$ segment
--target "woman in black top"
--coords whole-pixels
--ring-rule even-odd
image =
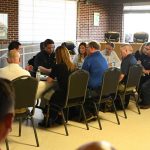
[[[61,104],[63,104],[63,101],[61,100],[65,99],[66,95],[68,82],[68,78],[72,71],[73,72],[75,69],[75,65],[71,62],[69,53],[67,49],[68,48],[62,47],[64,46],[61,46],[57,47],[57,48],[55,52],[56,56],[56,60],[57,64],[52,69],[51,74],[50,72],[48,79],[47,77],[47,81],[50,83],[55,79],[57,79],[59,87],[52,96],[50,102]]]
[[[58,46],[60,47],[57,47],[55,52],[56,58],[56,64],[52,69],[51,74],[50,72],[48,79],[47,77],[47,82],[50,83],[55,79],[58,81],[58,85],[59,87],[52,96],[50,100],[50,104],[53,103],[57,104],[62,105],[64,104],[67,92],[68,78],[71,73],[72,72],[76,69],[74,64],[72,63],[70,59],[70,55],[68,50],[67,48],[63,46]],[[52,112],[52,110],[50,107],[50,118],[51,120],[55,120],[56,116],[57,116],[56,112]],[[51,105],[50,106],[51,108]],[[45,119],[44,120],[45,122]]]

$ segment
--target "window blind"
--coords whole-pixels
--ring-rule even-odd
[[[57,42],[68,41],[66,40],[76,41],[76,30],[77,10],[77,2],[74,0],[19,0],[19,40],[22,42],[27,42],[32,43],[44,41],[45,39],[50,38]]]

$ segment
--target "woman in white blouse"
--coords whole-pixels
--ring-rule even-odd
[[[86,56],[87,56],[86,43],[83,42],[79,44],[78,51],[78,55],[75,56],[73,62],[76,66],[79,70],[80,69],[82,68],[82,65]]]
[[[106,59],[108,63],[109,67],[115,67],[120,68],[121,61],[120,60],[115,51],[113,50],[115,46],[114,43],[112,43],[108,42],[107,44],[106,42],[105,49],[101,51],[102,54]]]

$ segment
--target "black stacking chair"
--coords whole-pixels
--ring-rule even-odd
[[[105,36],[105,41],[108,42],[119,42],[120,40],[120,33],[118,32],[106,32],[104,38]]]
[[[149,36],[149,34],[145,32],[138,32],[134,33],[133,37],[133,41],[136,43],[143,43],[148,42]]]
[[[35,105],[36,95],[38,86],[38,82],[35,78],[27,76],[22,76],[13,80],[12,83],[14,88],[15,94],[15,110],[18,109],[24,109],[19,111],[21,112],[15,114],[15,118],[19,120],[19,136],[21,136],[21,129],[22,119],[30,119],[32,124],[35,136],[37,147],[39,147],[39,143],[37,135],[36,130],[34,123],[33,114],[34,116]],[[32,107],[33,108],[31,112],[28,108],[28,107]]]
[[[118,94],[120,98],[121,103],[124,113],[125,118],[127,118],[127,117],[124,105],[125,103],[125,96],[128,95],[133,96],[133,97],[135,101],[138,112],[140,115],[140,111],[138,103],[139,99],[139,97],[138,90],[140,81],[142,74],[142,67],[139,65],[134,65],[130,67],[129,72],[127,77],[127,81],[126,84],[125,84],[123,89],[119,90],[118,89]],[[137,93],[137,98],[136,96]]]
[[[61,100],[64,101],[64,105],[60,105],[53,103],[49,104],[53,107],[54,105],[55,110],[60,111],[62,113],[63,123],[65,128],[66,134],[68,137],[68,132],[66,124],[68,120],[68,116],[65,117],[64,114],[64,109],[69,109],[70,107],[79,106],[80,106],[81,110],[82,110],[85,121],[85,123],[88,131],[89,129],[87,122],[83,105],[85,101],[85,99],[87,87],[89,76],[88,72],[87,72],[83,70],[78,70],[74,72],[69,76],[68,81],[67,95],[65,100]]]
[[[119,84],[120,70],[117,68],[110,68],[106,70],[103,76],[102,83],[99,93],[99,97],[95,98],[94,97],[89,101],[92,102],[94,104],[94,108],[96,113],[97,119],[99,126],[100,129],[102,129],[102,128],[99,115],[99,109],[101,104],[103,103],[107,103],[108,101],[108,100],[112,102],[112,104],[116,117],[118,124],[120,124],[120,123],[116,109],[114,102],[115,99],[117,95],[118,86]]]

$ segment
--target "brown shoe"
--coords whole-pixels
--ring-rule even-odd
[[[142,109],[146,109],[150,108],[150,105],[140,105],[141,110]]]

